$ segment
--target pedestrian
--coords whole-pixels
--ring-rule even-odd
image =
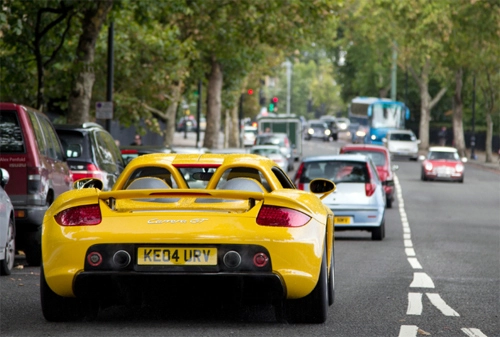
[[[130,145],[142,145],[142,139],[140,135],[138,134],[136,134],[134,139],[134,143],[133,141]]]
[[[445,146],[446,144],[447,133],[447,129],[444,125],[439,132],[438,135],[439,141],[439,145],[441,146]]]

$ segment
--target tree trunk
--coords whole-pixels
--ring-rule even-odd
[[[166,114],[165,126],[164,135],[164,145],[168,146],[172,145],[174,140],[175,130],[176,114],[179,103],[181,101],[182,97],[183,90],[184,84],[182,80],[174,83],[171,87],[170,95],[172,99],[171,103],[167,109]]]
[[[466,149],[464,136],[463,125],[463,102],[461,97],[463,85],[463,69],[461,68],[455,72],[455,92],[453,97],[454,101],[453,118],[452,122],[453,124],[453,146],[456,147],[461,157],[466,157]]]
[[[220,131],[221,107],[221,95],[223,80],[223,76],[220,64],[215,58],[212,58],[211,71],[208,81],[207,98],[207,117],[206,115],[207,122],[203,146],[209,148],[218,148],[219,135]]]
[[[486,149],[486,155],[485,162],[489,163],[493,162],[492,144],[493,130],[492,112],[491,111],[487,111],[486,116],[486,127],[487,125],[486,134],[486,145],[485,143]]]
[[[90,4],[91,7],[84,11],[84,16],[82,20],[82,33],[80,37],[76,52],[76,58],[74,66],[74,82],[69,97],[69,110],[67,123],[72,123],[80,124],[90,120],[90,107],[93,85],[95,81],[95,76],[93,66],[96,41],[102,26],[106,18],[112,7],[113,0],[100,0]]]

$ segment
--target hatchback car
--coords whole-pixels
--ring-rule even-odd
[[[376,166],[377,172],[385,190],[386,198],[386,207],[391,209],[394,199],[395,190],[394,183],[394,176],[393,172],[397,170],[400,166],[396,165],[392,165],[389,151],[384,147],[376,145],[352,144],[343,146],[340,150],[340,154],[361,154],[370,156]]]
[[[425,181],[428,180],[444,180],[457,181],[463,184],[464,180],[464,167],[463,163],[467,162],[467,157],[460,158],[457,149],[450,147],[431,147],[426,157],[421,155],[418,159],[422,161],[421,174],[421,180]]]
[[[5,187],[9,181],[10,177],[7,170],[1,168],[0,171],[0,275],[10,275],[14,266],[15,258],[15,219],[13,206],[9,197],[5,191]]]
[[[63,146],[67,159],[75,181],[84,178],[96,178],[101,180],[104,186],[102,190],[110,190],[120,174],[123,170],[125,164],[119,149],[110,133],[105,130],[102,126],[96,123],[85,123],[81,125],[54,125]]]
[[[309,121],[306,130],[305,140],[310,140],[314,138],[324,140],[322,141],[327,141],[330,139],[332,132],[329,128],[327,123],[323,121],[319,120],[311,120],[313,121]]]
[[[25,252],[27,263],[31,265],[40,265],[41,257],[41,228],[45,212],[56,198],[66,191],[72,189],[73,177],[60,141],[49,118],[44,114],[32,108],[12,103],[0,103],[0,162],[0,166],[9,172],[11,183],[6,186],[6,190],[11,200],[15,210],[16,238],[16,248]]]
[[[335,191],[322,199],[323,203],[332,210],[335,216],[335,231],[355,230],[370,231],[372,240],[382,240],[385,236],[385,193],[374,163],[369,156],[354,154],[340,154],[342,155],[308,157],[303,160],[298,169],[294,178],[294,182],[299,189],[309,191],[309,184],[313,179],[322,178],[333,181],[336,185]]]
[[[393,158],[401,157],[416,161],[418,158],[418,146],[420,142],[415,135],[412,130],[391,130],[387,132],[387,135],[382,140],[385,146],[389,151]]]
[[[291,171],[289,167],[287,158],[283,155],[278,145],[256,145],[249,149],[251,150],[248,153],[260,155],[271,159],[279,165],[281,169],[287,172]]]
[[[286,133],[264,133],[256,136],[254,145],[278,145],[280,148],[282,154],[287,158],[288,164],[288,171],[294,170],[294,164],[295,160],[291,143]]]

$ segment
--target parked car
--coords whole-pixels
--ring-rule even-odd
[[[427,156],[419,156],[418,160],[422,161],[421,172],[421,180],[425,181],[430,180],[442,180],[457,181],[463,184],[464,180],[464,167],[463,163],[467,162],[467,158],[465,157],[460,158],[457,149],[450,147],[431,147],[428,152]]]
[[[370,231],[372,240],[382,240],[385,236],[385,193],[374,163],[369,156],[354,154],[340,154],[342,155],[308,157],[303,160],[298,169],[294,178],[295,185],[302,190],[309,191],[309,183],[315,179],[322,178],[333,181],[336,185],[336,190],[322,199],[323,203],[332,210],[335,216],[335,231],[352,230]]]
[[[195,117],[191,115],[187,116],[181,117],[176,126],[176,131],[179,132],[195,132],[197,129],[197,123]]]
[[[305,138],[306,140],[310,140],[314,138],[320,139],[324,141],[328,141],[330,139],[331,135],[331,131],[328,126],[326,122],[319,120],[310,120],[307,125]]]
[[[100,181],[93,179],[76,182],[77,188],[61,196],[47,212],[42,239],[43,266],[40,270],[40,302],[43,315],[47,321],[79,320],[86,316],[95,317],[103,306],[139,304],[145,298],[168,298],[175,296],[206,294],[208,289],[220,301],[275,305],[276,317],[282,317],[291,323],[321,324],[326,321],[335,298],[333,214],[313,192],[323,197],[334,190],[334,183],[322,179],[311,184],[311,193],[297,190],[286,174],[270,159],[248,154],[229,155],[209,154],[197,157],[183,154],[153,154],[136,158],[127,166],[111,192],[99,192]]]
[[[243,143],[245,147],[250,147],[254,145],[256,136],[257,136],[258,132],[258,131],[257,127],[249,126],[244,126],[243,133]]]
[[[256,145],[249,149],[249,153],[258,155],[266,157],[271,159],[279,165],[281,169],[287,172],[291,171],[288,163],[288,159],[284,156],[280,149],[278,145]]]
[[[124,161],[125,165],[126,165],[133,159],[137,157],[145,154],[160,153],[176,153],[171,147],[162,145],[140,145],[142,146],[134,145],[129,146],[121,146],[120,149],[121,155]]]
[[[287,158],[288,162],[288,171],[294,170],[295,157],[294,159],[293,150],[290,141],[286,133],[264,133],[256,136],[254,145],[278,145],[283,155]]]
[[[10,275],[14,266],[16,250],[15,245],[15,218],[13,205],[8,195],[5,190],[5,188],[10,178],[8,171],[1,167],[0,172],[0,275]]]
[[[103,190],[110,190],[125,167],[125,163],[119,149],[110,133],[97,123],[85,123],[81,125],[54,125],[63,146],[67,159],[68,164],[73,174],[74,181],[84,178],[95,178],[100,179],[103,183]]]
[[[330,137],[328,138],[332,138],[334,140],[338,140],[338,134],[339,130],[338,125],[338,120],[336,117],[332,116],[320,116],[320,121],[324,122],[327,124],[328,128],[330,131]]]
[[[412,130],[389,130],[386,136],[382,140],[385,146],[389,151],[391,155],[395,158],[401,157],[416,161],[418,158],[418,146],[420,142],[415,135]]]
[[[16,249],[21,250],[25,253],[28,264],[36,266],[41,264],[41,246],[40,241],[43,218],[46,211],[52,203],[58,196],[72,188],[73,179],[72,174],[68,166],[66,157],[60,141],[49,118],[44,114],[34,109],[25,106],[12,103],[0,103],[0,162],[0,166],[9,172],[11,183],[6,186],[6,191],[11,200],[15,210],[16,240]]]
[[[343,146],[340,150],[340,154],[361,154],[369,156],[373,161],[376,166],[377,172],[385,190],[386,198],[386,207],[391,209],[394,199],[395,192],[394,181],[394,176],[393,172],[397,170],[400,166],[396,165],[392,165],[390,153],[385,147],[377,145],[359,144],[350,144]]]

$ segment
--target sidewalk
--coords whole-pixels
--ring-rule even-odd
[[[494,153],[493,154],[493,162],[491,163],[487,163],[485,162],[486,156],[486,152],[482,151],[475,150],[476,159],[471,159],[470,156],[470,149],[466,149],[469,155],[466,165],[469,164],[479,167],[481,167],[492,170],[500,172],[500,159],[498,154]]]

